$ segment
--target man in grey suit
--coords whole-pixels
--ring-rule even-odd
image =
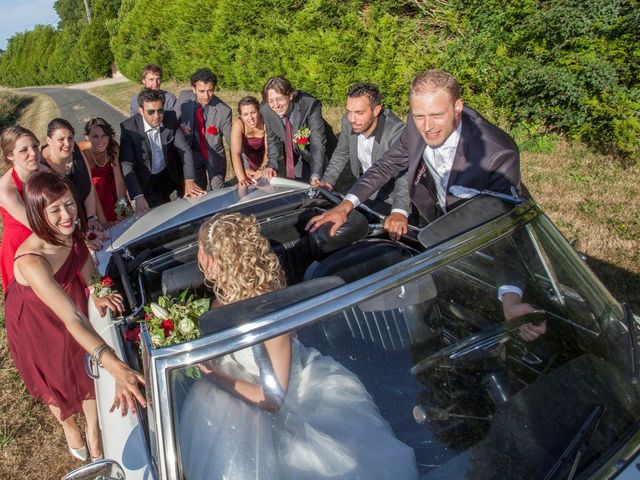
[[[215,95],[215,89],[217,85],[217,77],[209,68],[202,68],[193,73],[190,79],[192,92],[185,91],[180,94],[177,111],[181,126],[193,153],[191,162],[185,162],[184,169],[185,178],[190,180],[185,180],[185,195],[199,195],[205,193],[209,186],[213,189],[222,188],[224,184],[226,175],[226,158],[223,137],[230,147],[232,117],[230,107]]]
[[[164,110],[164,95],[158,90],[144,89],[138,96],[139,112],[121,123],[120,150],[120,162],[129,196],[134,202],[136,212],[142,212],[169,201],[171,193],[176,189],[180,197],[184,189],[182,167],[183,161],[189,161],[191,151],[179,126],[175,112]]]
[[[290,178],[297,179],[317,185],[322,175],[327,157],[327,134],[325,122],[322,116],[321,102],[305,92],[293,90],[290,82],[285,77],[272,77],[266,83],[262,91],[263,101],[261,108],[261,113],[267,129],[268,166],[264,173],[267,178],[277,174]]]
[[[459,185],[480,190],[484,189],[508,193],[512,187],[520,189],[520,170],[518,149],[512,138],[502,130],[490,123],[474,110],[464,105],[460,95],[460,88],[455,78],[448,73],[438,70],[428,70],[415,77],[409,95],[411,118],[402,134],[380,161],[376,162],[356,183],[341,204],[327,212],[311,219],[307,228],[314,230],[324,223],[333,223],[331,235],[345,222],[348,213],[388,181],[404,171],[408,171],[409,194],[412,202],[424,218],[429,221],[460,204],[462,200],[449,193],[449,186]],[[389,232],[392,238],[398,238],[407,231],[406,223],[394,232]]]
[[[172,93],[160,89],[162,78],[162,70],[157,64],[146,64],[141,73],[141,81],[144,87],[153,90],[157,90],[164,94],[165,98],[164,110],[175,110],[177,98]],[[131,98],[130,111],[131,116],[135,115],[138,111],[138,95],[136,94]]]
[[[347,94],[346,111],[341,123],[341,131],[336,148],[321,180],[322,186],[332,190],[348,161],[354,177],[358,178],[382,157],[404,129],[404,123],[390,110],[382,107],[380,93],[378,87],[369,83],[359,83],[350,87]],[[397,214],[407,218],[411,210],[406,174],[390,180],[378,190],[372,194],[366,202],[369,206],[383,214],[389,214],[391,208],[390,223]]]

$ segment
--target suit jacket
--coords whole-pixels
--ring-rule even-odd
[[[327,158],[326,149],[327,138],[325,130],[325,122],[322,116],[322,107],[320,101],[306,93],[299,91],[294,97],[289,115],[294,135],[301,128],[307,126],[311,132],[310,141],[304,150],[294,146],[295,176],[307,182],[313,174],[319,178],[321,178]],[[284,154],[285,127],[280,116],[275,113],[264,101],[261,105],[261,113],[266,126],[268,166],[278,171],[282,177],[285,171]]]
[[[144,120],[139,113],[121,122],[120,151],[120,163],[129,195],[132,199],[148,190],[150,186],[152,153],[151,145],[144,128]],[[191,150],[186,141],[174,111],[167,111],[164,116],[160,136],[168,171],[176,188],[180,191],[183,181],[183,162],[191,161]]]
[[[353,131],[346,115],[344,115],[341,124],[341,130],[337,146],[325,171],[322,181],[335,185],[347,162],[350,162],[351,170],[355,178],[359,178],[362,173],[362,167],[358,158],[358,134]],[[378,118],[378,124],[374,133],[374,143],[372,153],[372,164],[380,160],[392,144],[401,134],[404,129],[405,125],[393,112],[384,108]],[[390,180],[371,196],[371,198],[392,203],[392,208],[398,208],[410,213],[411,209],[406,173]]]
[[[226,159],[223,136],[230,148],[232,117],[230,107],[215,95],[210,102],[202,108],[205,121],[205,139],[207,144],[208,164],[213,170],[209,174],[221,175],[224,180],[226,173]],[[185,162],[184,171],[185,178],[190,179],[195,178],[195,172],[194,161],[202,161],[202,155],[200,150],[195,113],[198,105],[195,95],[192,91],[185,90],[180,93],[178,102],[177,113],[180,123],[190,122],[192,132],[185,138],[193,151],[192,162]],[[212,134],[206,133],[207,129],[212,126],[216,127],[218,133]]]
[[[520,191],[520,170],[518,149],[512,138],[502,130],[490,123],[476,111],[465,106],[461,117],[462,129],[447,187],[447,193],[451,185],[458,185],[481,190],[485,189],[500,192],[509,192],[512,185]],[[431,221],[437,217],[436,198],[434,191],[418,180],[417,175],[423,162],[423,154],[426,147],[425,142],[413,121],[409,121],[405,130],[380,161],[376,162],[358,181],[349,192],[363,201],[389,180],[407,169],[410,199],[425,219]],[[463,200],[448,193],[445,207],[449,210],[459,205]],[[434,183],[427,170],[425,174],[432,183]]]
[[[174,94],[168,91],[160,90],[165,96],[164,110],[170,110],[174,111],[176,107],[177,100]],[[139,113],[138,98],[137,94],[132,97],[130,107],[130,112],[131,116],[135,115],[135,114]]]

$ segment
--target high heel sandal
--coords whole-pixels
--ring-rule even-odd
[[[88,460],[89,454],[86,444],[83,444],[83,446],[77,449],[73,448],[69,445],[68,444],[68,449],[71,455],[75,458],[79,460],[84,462]]]

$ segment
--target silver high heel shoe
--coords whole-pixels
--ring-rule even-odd
[[[86,444],[83,444],[83,446],[79,448],[75,449],[68,445],[69,452],[70,452],[72,456],[79,460],[84,462],[87,461],[88,457],[88,450]]]

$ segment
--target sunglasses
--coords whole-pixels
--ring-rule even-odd
[[[162,108],[158,109],[147,109],[146,111],[147,115],[152,116],[157,113],[159,115],[163,115],[165,112],[166,111]]]

